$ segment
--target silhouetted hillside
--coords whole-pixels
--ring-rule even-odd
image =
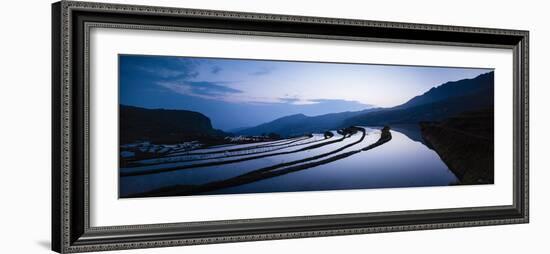
[[[432,103],[455,97],[463,97],[474,96],[478,94],[484,94],[493,90],[494,76],[494,72],[489,72],[470,79],[465,79],[457,81],[453,81],[445,83],[437,87],[432,88],[423,94],[418,96],[414,97],[405,103],[394,108],[408,108],[420,105]]]
[[[317,116],[307,116],[302,114],[298,114],[282,117],[270,122],[259,125],[258,126],[238,131],[237,134],[246,135],[260,135],[264,133],[276,133],[283,136],[293,136],[306,134],[316,132],[322,132],[340,127],[346,119],[360,114],[377,110],[378,109],[368,109],[363,111],[334,113]]]
[[[463,112],[493,107],[494,77],[494,72],[489,72],[470,79],[466,79],[445,83],[409,100],[405,103],[391,108],[377,108],[354,112],[335,113],[311,117],[300,114],[287,116],[251,128],[239,129],[236,133],[242,135],[260,135],[266,133],[277,133],[283,136],[290,136],[323,131],[357,125],[374,126],[380,126],[392,124],[417,124],[422,121],[439,121]]]
[[[452,82],[448,82],[438,87],[433,88],[422,95],[415,97],[403,104],[392,108],[384,109],[378,111],[361,114],[350,118],[345,121],[343,126],[360,125],[381,125],[396,124],[417,123],[421,121],[439,121],[462,112],[494,107],[493,106],[494,96],[494,72],[489,72],[472,79],[468,79]]]
[[[139,141],[149,141],[152,143],[180,143],[185,141],[222,138],[226,134],[221,131],[212,128],[210,119],[201,113],[183,110],[149,109],[131,106],[120,105],[119,117],[120,129],[120,143],[123,144]]]
[[[447,119],[441,122],[421,122],[421,128],[422,136],[429,146],[437,152],[442,159],[460,180],[460,184],[492,184],[494,180],[494,116],[492,108],[482,110],[465,112]]]

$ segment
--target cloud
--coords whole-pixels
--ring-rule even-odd
[[[361,105],[368,108],[373,107],[375,107],[375,105],[362,103],[358,101],[352,100],[334,99],[311,99],[310,101],[317,103],[327,103],[325,104],[332,103],[340,103],[350,105]]]
[[[295,105],[306,105],[314,104],[319,103],[313,100],[307,100],[296,97],[281,97],[283,98],[278,98],[279,103],[283,103]]]
[[[202,98],[207,99],[213,99],[218,100],[229,101],[231,95],[242,93],[242,91],[237,89],[232,88],[223,84],[227,82],[219,82],[197,81],[177,81],[175,82],[158,82],[157,84],[172,91],[180,94]]]
[[[361,103],[357,101],[338,99],[325,99],[321,98],[317,99],[307,99],[301,98],[297,96],[290,96],[288,97],[283,97],[277,98],[277,102],[275,103],[281,103],[295,105],[311,105],[315,104],[336,105],[361,106],[366,108],[375,107],[373,106],[374,105]]]
[[[213,66],[211,70],[212,75],[213,74],[218,74],[221,70],[222,72],[222,68],[218,66]]]
[[[281,101],[287,103],[293,103],[298,101],[301,99],[295,98],[291,98],[285,97],[287,98],[277,98]]]
[[[258,76],[270,74],[272,71],[272,69],[268,68],[262,68],[262,69],[252,72],[249,73],[249,75]]]
[[[182,59],[173,57],[153,56],[124,56],[127,61],[131,61],[137,70],[147,73],[158,79],[170,80],[195,78],[199,76],[198,68],[201,64],[200,62],[190,58]]]
[[[182,72],[178,70],[174,70],[166,68],[148,68],[142,67],[142,69],[152,74],[154,74],[163,78],[167,78],[176,77],[182,75]]]

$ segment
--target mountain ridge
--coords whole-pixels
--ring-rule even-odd
[[[274,133],[286,137],[304,135],[316,132],[320,133],[330,130],[345,128],[353,125],[378,126],[396,124],[417,124],[422,121],[439,121],[462,112],[493,107],[494,95],[494,70],[473,78],[447,82],[432,88],[420,95],[414,97],[402,104],[391,108],[370,108],[359,111],[349,111],[312,116],[308,116],[301,113],[284,116],[253,127],[241,128],[231,133],[238,135],[266,135]],[[202,139],[216,139],[233,135],[213,128],[210,118],[201,113],[187,110],[159,109],[149,109],[120,104],[120,139],[121,143],[133,142],[137,140],[146,140],[166,143]]]
[[[164,109],[162,108],[152,109],[120,104],[119,107],[119,115],[120,143],[122,144],[140,141],[148,141],[154,143],[175,143],[183,141],[194,140],[198,137],[199,138],[209,139],[213,137],[222,137],[228,134],[213,128],[210,118],[201,113],[193,111],[185,110]]]
[[[307,116],[303,114],[295,114],[281,117],[269,122],[261,124],[257,126],[245,129],[238,132],[235,134],[242,135],[260,135],[266,133],[276,133],[285,136],[294,136],[307,134],[315,132],[322,132],[337,128],[349,117],[363,113],[377,110],[377,108],[371,108],[360,111],[349,111],[325,114],[316,116]]]
[[[355,116],[345,121],[344,126],[363,124],[364,125],[375,125],[396,124],[417,123],[423,121],[438,121],[462,112],[493,107],[494,97],[494,72],[492,71],[470,79],[464,79],[445,83],[429,90],[421,95],[417,96],[402,104],[394,107]]]
[[[375,125],[380,126],[388,124],[407,124],[412,123],[416,124],[421,121],[437,121],[461,112],[486,108],[493,106],[494,76],[494,70],[472,78],[446,82],[430,89],[422,94],[414,97],[402,104],[391,108],[373,108],[360,111],[333,113],[310,117],[303,114],[295,114],[282,117],[256,126],[243,129],[235,133],[242,135],[259,135],[263,133],[276,133],[285,136],[299,135],[314,132],[320,132],[330,129],[344,128],[355,125]]]
[[[451,97],[455,97],[469,95],[477,93],[482,90],[488,89],[489,87],[493,85],[494,77],[494,70],[477,76],[473,78],[446,82],[438,86],[432,88],[420,95],[414,97],[404,103],[393,108],[417,106],[423,104],[431,103]]]

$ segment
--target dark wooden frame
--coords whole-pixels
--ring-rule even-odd
[[[528,70],[528,31],[355,20],[187,9],[63,1],[52,4],[52,250],[64,253],[229,242],[279,239],[397,231],[521,223],[528,223]],[[504,48],[513,50],[514,118],[514,179],[513,206],[472,207],[444,209],[310,216],[204,222],[103,227],[89,227],[88,154],[88,32],[91,27],[106,27],[129,29],[188,31],[291,37],[391,42],[434,45],[452,45],[493,48]]]

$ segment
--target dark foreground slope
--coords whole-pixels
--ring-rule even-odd
[[[165,144],[196,140],[205,140],[222,138],[225,134],[221,131],[213,129],[210,119],[201,113],[191,111],[183,110],[149,109],[131,106],[120,105],[119,117],[120,133],[120,143],[123,144],[139,141],[148,141],[152,143],[161,143]]]
[[[492,184],[494,180],[494,134],[493,109],[481,110],[466,112],[447,119],[441,122],[421,122],[421,128],[422,136],[429,146],[437,152],[442,159],[460,180],[460,184]]]

